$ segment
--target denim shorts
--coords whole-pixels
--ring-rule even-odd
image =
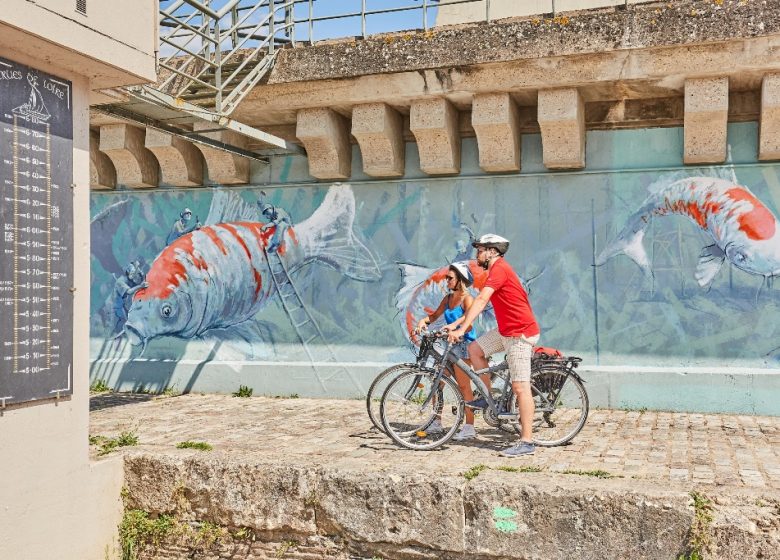
[[[463,340],[452,345],[451,352],[459,358],[466,360],[468,360],[469,356],[468,351],[468,347],[471,342],[467,340]]]

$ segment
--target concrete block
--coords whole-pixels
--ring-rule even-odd
[[[411,106],[410,119],[410,129],[417,141],[420,160],[421,170],[429,175],[450,174],[459,173],[461,161],[461,140],[459,130],[459,119],[458,112],[450,102],[443,98],[430,98],[413,102]]]
[[[99,150],[109,157],[115,168],[117,182],[131,188],[146,188],[157,187],[159,182],[159,164],[153,153],[145,148],[145,129],[126,124],[108,124],[100,127]]]
[[[582,97],[576,88],[560,88],[562,89],[542,90],[538,91],[538,120],[541,132],[543,147],[543,164],[550,169],[579,169],[585,167],[585,111]]]
[[[179,137],[156,130],[147,128],[146,132],[145,145],[155,156],[159,162],[162,182],[177,186],[197,186],[203,184],[203,158],[200,151],[191,143]]]
[[[195,146],[202,154],[208,170],[208,178],[212,183],[221,184],[244,184],[249,182],[250,168],[250,160],[245,157],[221,150],[208,147],[202,144],[195,144]],[[203,136],[231,145],[241,148],[246,148],[248,138],[231,130],[222,130],[213,132],[202,132]],[[212,129],[216,125],[206,122],[198,122],[194,127],[195,131]]]
[[[476,133],[479,153],[479,165],[484,171],[491,172],[520,171],[521,147],[519,128],[518,110],[514,102],[508,93],[491,93],[474,96],[472,107],[472,125]]]
[[[758,160],[780,160],[780,74],[769,74],[764,77],[762,82],[759,145]]]
[[[728,87],[728,77],[719,77],[717,78],[686,79],[685,84],[684,143],[684,163],[688,164],[709,163],[721,163],[725,161],[727,156]]]
[[[352,125],[352,135],[356,138],[361,150],[363,165],[363,170],[367,175],[377,177],[399,177],[404,175],[405,153],[405,146],[403,138],[403,118],[396,110],[384,103],[371,103],[353,106]]]
[[[306,150],[309,163],[309,173],[314,177],[320,179],[348,179],[351,174],[351,145],[349,135],[349,125],[347,119],[329,108],[313,108],[299,110],[297,116],[296,136],[303,144]]]
[[[90,130],[90,187],[94,190],[106,190],[115,189],[117,180],[116,171],[113,164],[106,154],[99,151],[99,133]]]

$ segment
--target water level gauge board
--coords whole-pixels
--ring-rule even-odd
[[[72,394],[72,340],[73,308],[71,287],[73,283],[73,216],[72,163],[73,145],[72,90],[70,82],[0,57],[0,407],[15,403],[62,396]]]

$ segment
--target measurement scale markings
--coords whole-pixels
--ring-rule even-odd
[[[52,213],[51,198],[52,194],[51,183],[51,143],[50,126],[47,122],[46,127],[46,158],[47,180],[47,200],[46,204],[48,209],[47,218],[47,269],[48,273],[47,294],[47,311],[46,316],[51,317],[51,300],[52,296],[51,289],[52,280],[51,265],[52,253],[51,255],[52,235]],[[47,367],[51,369],[51,322],[47,320]]]
[[[18,234],[14,234],[14,241],[13,275],[14,281],[14,319],[13,317],[14,330],[13,372],[18,372],[19,339],[18,332],[19,315],[18,292]],[[17,200],[19,196],[18,141],[18,128],[17,117],[14,113],[13,122],[13,164],[14,202],[14,230],[18,231],[19,226],[18,221],[18,204]]]

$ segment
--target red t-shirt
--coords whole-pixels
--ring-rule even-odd
[[[517,337],[523,335],[527,337],[538,335],[540,330],[535,318],[526,293],[517,275],[504,258],[498,258],[490,268],[485,286],[495,289],[490,300],[494,308],[500,335],[508,337]]]

